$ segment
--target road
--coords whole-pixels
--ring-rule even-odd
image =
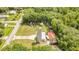
[[[6,38],[6,41],[2,48],[3,48],[8,44],[10,43],[12,38],[14,38],[15,35],[21,24],[22,20],[22,15],[19,20],[17,22],[13,30],[10,35]]]

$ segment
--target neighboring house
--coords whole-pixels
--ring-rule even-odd
[[[8,15],[0,14],[0,20],[4,22],[2,22],[6,28],[7,24],[5,21],[9,16]]]
[[[16,10],[10,10],[9,12],[8,10],[8,14],[16,14]]]

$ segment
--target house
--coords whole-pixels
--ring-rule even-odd
[[[10,10],[9,9],[8,14],[16,14],[16,10]]]
[[[37,40],[40,41],[45,41],[46,39],[46,33],[43,31],[41,30],[43,29],[39,28],[37,34]]]
[[[4,14],[0,14],[0,19],[6,28],[7,24],[5,21],[9,16]]]

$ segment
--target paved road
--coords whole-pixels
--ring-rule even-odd
[[[21,24],[22,20],[22,18],[21,16],[18,22],[17,22],[13,30],[10,35],[6,38],[6,41],[2,48],[4,47],[11,42],[11,39],[15,37],[14,36],[19,28]]]

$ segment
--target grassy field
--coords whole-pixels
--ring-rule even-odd
[[[1,50],[2,51],[31,51],[32,47],[32,40],[24,39],[25,40],[19,39],[21,40],[17,39],[13,41],[8,45]]]
[[[12,32],[13,28],[13,27],[5,27],[4,32],[4,36],[7,36]]]
[[[11,43],[16,43],[21,44],[26,47],[32,47],[32,40],[26,39],[17,39],[15,40]]]
[[[27,35],[25,36],[36,34],[38,29],[40,26],[39,25],[31,26],[25,25],[21,25],[21,26],[17,32],[16,35],[21,35],[22,36]],[[48,30],[48,28],[44,25],[41,26],[43,31],[47,32]]]
[[[17,32],[16,35],[22,35],[20,36],[26,35],[30,35],[35,34],[38,28],[38,26],[34,26],[22,25]]]

